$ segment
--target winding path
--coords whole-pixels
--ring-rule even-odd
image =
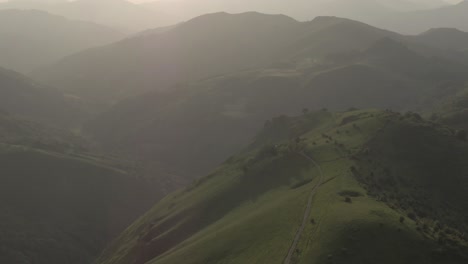
[[[296,249],[299,242],[301,236],[304,231],[306,226],[308,222],[308,219],[310,215],[312,207],[312,202],[317,190],[323,182],[324,178],[323,172],[321,166],[313,159],[307,155],[303,153],[300,154],[303,156],[311,162],[318,168],[319,172],[319,182],[314,186],[309,195],[309,196],[305,212],[303,218],[302,223],[296,234],[292,244],[285,259],[283,263],[286,264],[290,264],[292,259],[292,257]]]

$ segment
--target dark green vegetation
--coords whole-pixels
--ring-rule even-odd
[[[321,111],[306,114],[302,117],[274,119],[269,123],[250,148],[233,157],[207,177],[201,178],[188,187],[168,196],[126,230],[101,256],[98,263],[120,264],[161,263],[282,263],[302,219],[308,195],[317,183],[319,174],[316,166],[299,153],[305,153],[320,165],[325,177],[313,200],[312,212],[293,258],[293,263],[466,263],[468,255],[467,230],[467,170],[468,144],[458,139],[451,129],[424,120],[416,114],[410,113],[403,115],[387,111],[354,111],[336,114]]]
[[[39,11],[31,10],[2,10],[0,13],[0,66],[27,73],[39,67],[54,63],[64,57],[88,48],[111,43],[125,37],[122,33],[114,29],[88,22],[69,20],[63,17],[58,16]]]

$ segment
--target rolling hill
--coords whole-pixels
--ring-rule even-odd
[[[32,10],[0,10],[0,66],[16,70],[25,73],[42,66],[53,63],[66,56],[73,54],[82,50],[110,43],[119,40],[125,36],[123,33],[109,27],[103,26],[93,23],[66,19],[65,17],[50,14],[45,12]]]
[[[467,143],[457,138],[451,129],[424,120],[416,114],[410,113],[403,115],[387,111],[354,111],[335,114],[327,111],[306,113],[302,117],[290,118],[284,116],[271,120],[249,148],[234,156],[207,176],[196,181],[191,185],[168,196],[133,224],[100,256],[98,264],[224,263],[422,263],[466,263],[468,255],[466,232],[468,180],[466,176]]]

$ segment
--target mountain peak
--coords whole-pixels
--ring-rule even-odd
[[[236,19],[240,21],[251,21],[253,22],[261,20],[268,20],[266,21],[276,20],[280,21],[281,20],[285,22],[290,22],[299,23],[294,19],[285,15],[279,14],[266,14],[253,11],[249,12],[238,13],[218,12],[212,13],[199,16],[187,21],[187,23],[198,21],[209,21],[225,19]]]

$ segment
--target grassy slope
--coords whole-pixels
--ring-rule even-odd
[[[361,179],[360,174],[372,168],[361,156],[371,143],[380,142],[379,138],[394,132],[390,128],[399,128],[408,132],[426,122],[412,120],[413,116],[400,119],[399,115],[387,112],[360,111],[341,114],[331,114],[324,112],[309,114],[304,118],[289,119],[283,132],[275,133],[284,121],[277,119],[259,137],[257,141],[280,143],[275,150],[270,148],[255,148],[232,158],[210,175],[196,182],[185,190],[181,190],[167,197],[125,231],[102,255],[98,262],[103,264],[130,263],[134,264],[145,263],[280,263],[285,257],[303,215],[307,197],[317,180],[318,170],[303,157],[287,149],[302,148],[322,166],[326,179],[314,199],[310,225],[306,228],[294,257],[296,263],[464,263],[454,257],[452,262],[443,254],[466,243],[460,236],[453,235],[451,246],[436,246],[437,237],[419,230],[415,220],[406,219],[403,224],[399,222],[400,217],[406,217],[408,210],[383,200],[375,194],[375,184]],[[395,159],[395,164],[402,175],[422,184],[426,171],[421,167]],[[453,136],[446,135],[437,128],[427,127],[440,142],[452,142]],[[300,135],[304,140],[298,144],[277,139]],[[395,156],[376,155],[378,165],[389,161],[384,159]],[[458,163],[459,174],[446,177],[459,177],[466,169]],[[447,210],[457,214],[457,219],[464,219],[463,211]],[[460,191],[468,186],[465,182],[452,188]],[[351,203],[346,203],[344,195],[354,195]],[[459,202],[459,208],[467,208],[466,204]],[[436,201],[437,197],[428,197],[429,201]],[[434,207],[434,211],[442,212],[442,208]],[[407,194],[402,185],[402,197]],[[460,247],[459,252],[466,252],[466,248]],[[383,150],[391,146],[383,143]],[[455,225],[460,231],[463,226]],[[460,149],[466,152],[464,144]]]

